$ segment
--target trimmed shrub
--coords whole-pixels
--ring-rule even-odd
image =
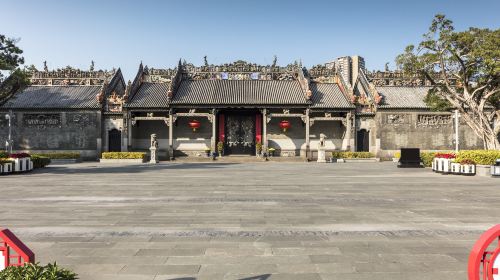
[[[38,155],[32,155],[31,159],[33,162],[33,167],[36,168],[41,168],[45,167],[51,163],[51,159],[47,157]]]
[[[80,157],[80,153],[74,152],[59,152],[55,153],[44,153],[34,154],[34,155],[46,157],[50,159],[79,159]]]
[[[462,150],[464,151],[459,151],[456,158],[457,162],[461,162],[463,160],[467,160],[465,159],[471,160],[477,164],[482,165],[491,165],[495,163],[496,159],[500,159],[500,150]]]
[[[433,160],[435,156],[436,152],[421,152],[420,155],[422,161],[424,166],[427,167],[431,167],[432,165]]]
[[[336,151],[332,152],[332,157],[335,158],[353,159],[360,158],[373,158],[376,156],[372,153],[368,152],[357,152],[339,151]]]
[[[55,263],[44,266],[37,264],[26,263],[24,266],[10,266],[1,271],[0,272],[0,280],[42,280],[40,279],[49,280],[73,280],[78,279],[77,274],[69,270],[60,267]]]
[[[142,152],[106,152],[102,153],[102,159],[142,159],[144,160],[146,156],[146,153]]]
[[[14,161],[4,158],[0,158],[0,164],[9,163],[13,163]]]

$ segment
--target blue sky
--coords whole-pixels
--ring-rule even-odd
[[[0,0],[0,6],[4,10],[0,19],[0,33],[20,39],[19,45],[23,48],[26,64],[34,64],[40,69],[46,59],[50,68],[63,67],[67,65],[87,69],[93,59],[98,69],[122,68],[126,79],[133,79],[140,61],[152,67],[163,68],[174,67],[179,57],[198,65],[203,63],[203,56],[207,54],[209,63],[225,63],[241,59],[261,64],[271,64],[274,55],[278,55],[278,63],[284,65],[300,59],[307,66],[323,63],[345,55],[363,55],[369,69],[383,69],[386,62],[394,66],[394,57],[403,50],[406,45],[417,42],[426,31],[434,14],[443,13],[453,20],[457,29],[461,30],[470,26],[494,28],[500,28],[500,0],[483,0],[467,1],[463,0],[363,1],[358,0],[342,1],[290,1],[254,0],[250,1],[222,0],[157,1],[147,0],[80,1],[26,0],[20,1]]]

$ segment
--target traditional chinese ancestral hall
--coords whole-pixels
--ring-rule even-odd
[[[156,69],[141,65],[133,82],[125,83],[120,70],[112,71],[84,71],[71,68],[33,72],[30,86],[17,91],[1,101],[0,114],[12,114],[14,150],[35,152],[78,151],[87,159],[97,158],[104,151],[148,151],[151,134],[156,134],[159,141],[160,157],[165,159],[181,156],[200,156],[208,149],[215,152],[218,142],[224,143],[224,155],[255,155],[257,143],[262,144],[263,150],[274,147],[276,156],[315,158],[320,134],[326,135],[326,150],[370,151],[380,156],[390,156],[402,147],[416,147],[426,150],[448,150],[454,148],[454,126],[450,113],[432,112],[423,100],[430,85],[424,77],[406,76],[399,72],[370,72],[365,69],[364,58],[357,56],[339,58],[332,62],[306,69],[298,62],[284,67],[275,65],[264,66],[238,61],[231,64],[195,66],[184,62],[171,69]],[[461,149],[482,148],[482,141],[462,122],[459,127]],[[7,139],[7,121],[0,117],[0,142]]]

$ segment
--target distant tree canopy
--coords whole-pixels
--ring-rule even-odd
[[[458,109],[463,119],[483,141],[485,148],[490,149],[500,149],[498,138],[500,130],[500,29],[492,30],[472,27],[465,31],[456,32],[451,21],[443,15],[436,15],[433,20],[429,29],[418,46],[409,45],[402,54],[397,56],[396,63],[405,73],[422,74],[431,81],[433,87],[429,92],[425,102],[435,110],[443,110]],[[456,83],[451,82],[456,79]]]
[[[27,75],[26,71],[19,69],[20,65],[24,64],[24,58],[21,56],[23,52],[17,45],[18,40],[10,38],[8,38],[4,35],[0,34],[0,71],[9,71],[9,77],[5,79],[4,75],[0,72],[0,103],[7,97],[14,92],[20,89],[20,88],[28,83]]]

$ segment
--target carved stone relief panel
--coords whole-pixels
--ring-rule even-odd
[[[82,128],[91,126],[95,126],[95,121],[92,115],[87,113],[67,113],[66,116],[66,121],[68,126],[71,127],[75,127]]]
[[[26,127],[40,129],[53,128],[57,127],[60,128],[61,126],[61,114],[57,113],[54,113],[50,114],[24,114],[23,117],[23,125]]]
[[[417,120],[416,126],[419,127],[432,127],[436,128],[444,126],[448,126],[452,124],[452,119],[451,115],[446,115],[420,114],[422,115],[418,115]]]
[[[409,116],[406,114],[390,114],[386,115],[386,124],[396,126],[406,124],[408,123]]]

